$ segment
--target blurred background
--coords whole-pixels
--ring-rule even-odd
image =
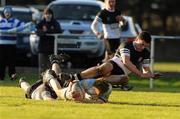
[[[143,31],[144,30],[148,30],[152,35],[173,36],[180,36],[180,16],[179,12],[180,10],[179,6],[180,4],[180,0],[117,0],[117,8],[121,10],[124,15],[132,16],[135,22],[139,24]],[[180,43],[180,39],[166,39],[160,38],[162,39],[157,39],[155,43],[155,61],[162,62],[179,62],[180,60],[180,49],[179,45]],[[32,6],[40,10],[42,10],[53,0],[1,0],[1,6],[6,5],[30,6]],[[103,1],[105,0],[100,0]]]
[[[123,14],[133,16],[134,20],[138,23],[139,23],[143,30],[149,30],[152,34],[161,35],[179,35],[180,33],[180,15],[179,10],[180,12],[179,4],[180,6],[180,1],[178,0],[117,0],[117,8],[121,9]],[[39,8],[39,9],[43,9],[46,5],[52,1],[53,0],[1,0],[1,4],[2,2],[9,5],[33,5]],[[100,0],[103,1],[105,0]]]

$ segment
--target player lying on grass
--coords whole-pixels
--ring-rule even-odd
[[[83,102],[87,102],[102,103],[107,102],[110,94],[111,94],[112,88],[110,84],[108,82],[101,79],[91,79],[87,80],[70,82],[70,83],[65,80],[69,78],[67,74],[63,73],[61,73],[61,69],[59,64],[62,58],[59,58],[59,56],[51,55],[50,60],[52,65],[51,69],[48,69],[43,75],[43,80],[38,81],[30,87],[29,83],[21,79],[20,80],[20,87],[25,90],[27,98],[39,100],[53,100],[58,98],[67,100],[71,100]],[[109,78],[113,78],[117,76],[113,76]]]
[[[43,82],[42,78],[44,74],[43,72],[41,78],[41,79],[36,81],[34,84],[30,85],[28,82],[23,79],[25,78],[20,78],[19,82],[19,86],[25,91],[25,94],[26,98],[38,100],[53,100],[57,98],[57,96],[53,90],[50,88],[52,87],[50,87],[44,83]],[[60,62],[63,62],[64,60],[64,55],[60,55],[59,58]],[[59,79],[58,81],[60,81]]]

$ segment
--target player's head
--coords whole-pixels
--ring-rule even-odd
[[[116,4],[116,0],[105,0],[106,7],[112,9],[114,9]]]
[[[53,11],[51,9],[47,8],[45,9],[44,10],[44,18],[48,21],[50,21],[54,16]]]
[[[140,33],[139,34],[135,40],[135,46],[137,51],[141,51],[145,48],[149,47],[149,46],[151,42],[151,34],[150,36],[149,32],[145,31],[143,31]]]
[[[143,32],[139,33],[138,38],[139,38],[143,40],[147,43],[150,44],[151,40],[151,34],[150,36],[149,32],[145,31],[141,31]]]
[[[107,81],[101,80],[96,80],[94,84],[93,85],[94,88],[97,95],[100,96],[109,91],[107,90],[110,90],[111,88],[111,83],[110,85]]]
[[[3,16],[6,18],[10,18],[12,15],[13,11],[11,6],[5,6],[3,10]]]
[[[70,91],[73,99],[73,100],[77,101],[81,101],[84,100],[85,96],[85,91],[84,90],[79,83],[80,82],[75,82],[77,83],[71,83],[70,82],[69,87],[71,87],[69,93]]]

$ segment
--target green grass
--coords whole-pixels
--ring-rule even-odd
[[[165,62],[159,63],[160,62],[156,63],[155,62],[154,69],[156,70],[164,72],[180,72],[180,63],[169,63]]]
[[[17,81],[12,82],[7,80],[3,82],[0,82],[0,119],[180,119],[180,114],[179,116],[180,108],[180,81],[179,83],[180,78],[173,78],[169,79],[163,78],[155,81],[155,88],[152,90],[149,89],[149,80],[145,79],[139,79],[132,77],[130,84],[134,86],[133,91],[126,92],[114,89],[111,96],[110,95],[109,103],[105,104],[86,104],[76,103],[72,101],[68,101],[66,102],[62,100],[52,101],[38,101],[26,99],[24,97],[24,93],[17,85]],[[36,79],[37,75],[33,74],[23,74],[29,79],[34,79],[29,81],[32,82]]]

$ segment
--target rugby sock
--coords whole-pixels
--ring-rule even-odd
[[[81,73],[78,73],[74,74],[74,80],[79,80],[79,81],[83,80],[80,74]]]

